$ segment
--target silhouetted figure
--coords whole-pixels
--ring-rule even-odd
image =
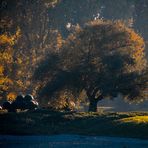
[[[34,100],[34,97],[32,95],[28,94],[27,94],[24,99],[26,100],[24,101],[30,101]]]
[[[25,102],[24,104],[25,100],[24,102],[24,96],[22,95],[18,95],[15,100],[15,101],[12,102],[12,107],[15,109],[21,109],[21,110],[25,109]]]
[[[7,109],[9,113],[10,112],[15,112],[18,110],[16,109],[24,110],[29,109],[27,110],[32,110],[38,108],[38,102],[34,99],[32,95],[26,95],[25,97],[22,95],[18,95],[14,101],[12,103],[8,101],[4,102],[3,107],[3,109]]]
[[[26,95],[24,99],[25,101],[25,106],[28,107],[26,108],[30,110],[38,108],[38,102],[34,99],[32,95],[28,94],[29,95]]]
[[[10,109],[11,103],[12,102],[7,101],[3,103],[2,108],[8,110]]]
[[[2,109],[6,109],[8,112],[15,112],[16,111],[15,108],[12,107],[12,103],[9,101],[7,101],[3,103],[2,108]]]
[[[22,95],[18,95],[14,101],[13,102],[7,101],[3,103],[2,109],[5,109],[9,112],[15,112],[18,110],[16,109],[24,110],[29,109],[27,110],[32,110],[38,108],[38,103],[33,97],[33,96],[28,94],[28,95],[25,96],[25,97]]]

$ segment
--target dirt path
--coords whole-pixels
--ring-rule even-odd
[[[109,137],[89,136],[71,135],[63,135],[45,136],[7,136],[9,135],[2,136],[1,134],[0,139],[0,148],[99,148],[97,147],[102,148],[148,148],[148,140],[143,140],[131,138],[127,138]]]

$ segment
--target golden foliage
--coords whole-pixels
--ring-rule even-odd
[[[140,70],[144,68],[143,67],[147,66],[146,65],[146,61],[144,55],[145,57],[144,52],[145,46],[143,38],[136,33],[132,30],[129,31],[130,37],[131,38],[129,38],[131,42],[134,46],[132,49],[132,54],[136,64],[138,64],[135,66],[137,66],[136,68]]]
[[[0,76],[2,76],[4,71],[4,68],[1,64],[0,66]]]
[[[64,89],[57,93],[57,96],[53,96],[57,98],[55,99],[51,99],[48,104],[50,104],[48,105],[57,109],[63,109],[67,107],[68,107],[72,109],[76,108],[75,107],[75,100],[73,94],[72,96],[72,92],[66,89]]]
[[[1,35],[0,36],[0,69],[0,97],[2,97],[3,93],[6,92],[7,96],[3,96],[3,97],[12,98],[13,100],[14,96],[13,94],[12,96],[11,90],[13,90],[13,88],[15,92],[15,88],[16,86],[17,88],[17,84],[15,87],[16,81],[17,75],[14,74],[16,74],[15,72],[17,68],[17,65],[21,64],[21,57],[16,60],[15,58],[14,60],[14,52],[15,50],[13,46],[17,43],[17,41],[19,38],[21,34],[21,32],[19,28],[17,28],[16,34],[12,35],[5,33]]]
[[[13,45],[14,45],[14,37],[12,36],[8,36],[7,34],[4,34],[0,35],[0,45],[4,44]]]
[[[130,69],[132,71],[136,70],[140,71],[144,69],[145,69],[147,62],[146,63],[145,52],[145,43],[143,38],[137,33],[132,29],[127,27],[123,22],[124,21],[114,21],[115,25],[119,26],[121,30],[125,31],[127,34],[126,38],[124,38],[125,41],[127,46],[126,48],[129,53],[130,56],[134,59],[135,65],[134,67],[128,67],[127,65],[127,69]],[[120,46],[120,43],[119,44]]]
[[[9,94],[8,92],[7,99],[7,100],[12,101],[14,101],[17,95],[15,92],[10,92]]]
[[[4,44],[10,45],[11,46],[15,44],[16,40],[20,37],[21,33],[20,28],[17,28],[17,30],[15,34],[13,35],[8,35],[7,33],[0,35],[0,46],[2,46]]]

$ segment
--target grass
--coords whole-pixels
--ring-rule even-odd
[[[120,119],[119,121],[123,123],[127,123],[140,124],[141,123],[148,124],[148,116],[133,116],[135,117],[131,117]]]
[[[37,111],[27,112],[9,113],[0,111],[0,134],[23,135],[42,135],[65,134],[75,134],[86,135],[109,136],[129,137],[142,138],[148,138],[148,112],[124,112],[120,113],[116,112],[103,113],[103,112],[94,113],[92,112],[88,113],[82,112],[78,113],[74,112],[64,112],[45,110],[39,110]]]

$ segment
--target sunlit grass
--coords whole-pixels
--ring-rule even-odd
[[[136,116],[132,117],[129,117],[118,120],[123,123],[139,123],[137,124],[141,123],[145,123],[148,124],[148,116]]]
[[[25,135],[42,135],[63,134],[78,134],[83,135],[112,136],[129,137],[144,138],[148,138],[148,112],[70,112],[56,111],[44,110],[40,109],[42,110],[28,111],[19,111],[16,113],[7,113],[6,111],[2,110],[0,112],[0,134]]]

